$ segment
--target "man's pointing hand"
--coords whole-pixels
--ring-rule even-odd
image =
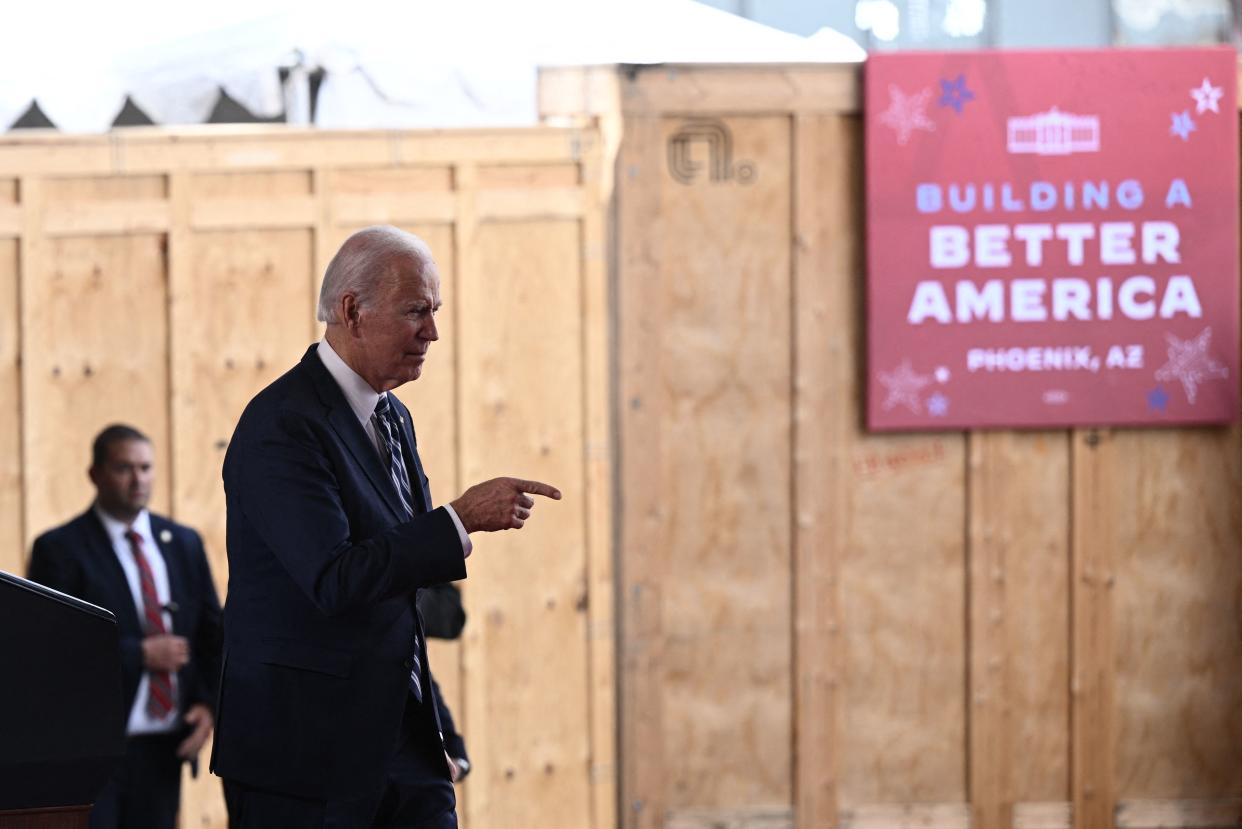
[[[553,486],[539,482],[507,477],[502,477],[476,484],[451,503],[467,533],[478,531],[489,532],[508,529],[519,529],[530,516],[535,502],[529,495],[539,495],[555,500],[561,500],[561,492]]]

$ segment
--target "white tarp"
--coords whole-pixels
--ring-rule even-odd
[[[126,3],[25,3],[10,14],[8,46],[0,55],[0,128],[14,122],[34,99],[58,128],[73,132],[106,131],[128,95],[159,124],[201,123],[208,117],[220,87],[258,116],[278,115],[292,94],[291,121],[306,120],[306,76],[317,68],[327,72],[319,93],[315,124],[335,128],[366,128],[532,124],[536,119],[536,67],[542,65],[644,63],[850,62],[862,60],[865,53],[846,37],[800,38],[689,0],[405,0],[356,0],[352,3],[281,0],[212,0],[197,6],[130,0]],[[291,82],[282,88],[277,71],[294,66]]]

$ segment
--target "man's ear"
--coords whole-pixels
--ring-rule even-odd
[[[360,309],[356,297],[350,293],[344,293],[339,300],[340,306],[340,315],[342,322],[346,329],[352,333],[356,333],[359,322],[360,314]]]

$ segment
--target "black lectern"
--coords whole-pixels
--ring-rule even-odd
[[[107,610],[7,573],[0,571],[0,700],[0,829],[23,827],[83,827],[96,796],[123,755],[125,732],[118,632],[114,616]]]

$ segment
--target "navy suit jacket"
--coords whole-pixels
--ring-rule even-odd
[[[31,580],[108,609],[116,616],[120,638],[124,708],[127,718],[132,708],[143,670],[141,643],[144,636],[141,610],[136,606],[128,583],[105,528],[92,508],[68,523],[44,533],[34,541],[28,575]],[[221,655],[221,610],[200,536],[194,530],[152,513],[149,525],[166,564],[169,581],[172,633],[188,638],[191,659],[178,673],[179,711],[199,702],[215,709]]]
[[[377,452],[313,345],[297,365],[258,394],[243,412],[226,455],[223,473],[228,515],[229,594],[225,613],[225,657],[212,766],[217,775],[263,789],[322,800],[365,796],[383,785],[386,767],[395,752],[407,699],[411,652],[422,643],[414,601],[417,588],[466,577],[462,546],[454,521],[443,508],[433,510],[407,408],[392,399],[402,424],[402,442],[415,500],[415,517],[408,519]],[[438,731],[430,673],[422,651],[425,733]],[[427,750],[438,757],[437,775],[448,776],[439,742]]]

